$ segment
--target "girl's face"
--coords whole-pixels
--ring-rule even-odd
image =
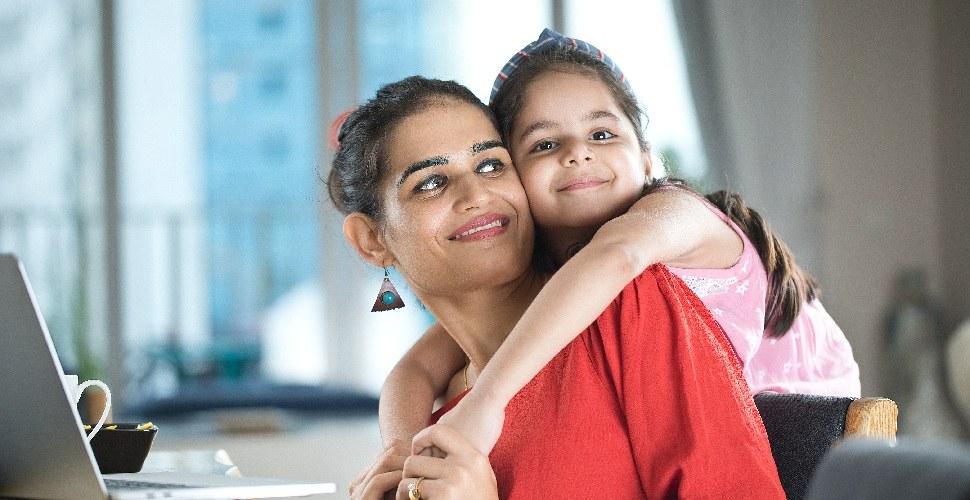
[[[516,117],[509,140],[509,148],[528,197],[533,217],[537,225],[548,231],[554,231],[558,228],[581,229],[597,228],[607,221],[625,212],[640,196],[649,176],[650,164],[649,155],[641,150],[634,127],[621,110],[607,88],[596,77],[568,72],[548,72],[530,83],[525,91],[523,107]]]
[[[505,283],[521,275],[530,264],[534,239],[534,228],[524,190],[498,132],[484,113],[473,105],[447,98],[404,120],[393,129],[386,145],[388,169],[383,185],[384,219],[381,233],[398,269],[416,291],[448,293],[449,286],[467,291],[481,285]]]

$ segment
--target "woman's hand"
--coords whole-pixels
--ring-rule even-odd
[[[496,479],[487,456],[478,451],[475,446],[460,433],[446,425],[440,423],[423,430],[416,435],[411,450],[416,453],[427,448],[437,448],[447,455],[443,458],[415,454],[408,457],[404,464],[404,480],[400,482],[397,491],[397,500],[409,500],[409,489],[417,485],[417,492],[411,496],[425,500],[456,499],[484,499],[493,500],[498,498]]]
[[[355,500],[379,500],[385,498],[390,498],[402,480],[405,461],[410,451],[407,444],[396,440],[387,448],[376,456],[374,460],[349,484],[348,489],[351,498]]]
[[[491,452],[500,436],[504,423],[504,405],[494,404],[479,396],[474,387],[458,404],[439,419],[438,424],[444,424],[463,435],[479,452],[486,456]]]

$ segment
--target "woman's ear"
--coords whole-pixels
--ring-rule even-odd
[[[385,268],[393,264],[394,260],[384,243],[377,222],[370,217],[362,213],[354,212],[345,217],[342,229],[346,240],[358,253],[363,259],[378,267]]]

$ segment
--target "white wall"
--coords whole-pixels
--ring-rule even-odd
[[[822,283],[824,304],[851,340],[861,368],[864,395],[881,395],[881,355],[882,323],[896,276],[903,269],[916,267],[927,270],[931,295],[944,306],[950,327],[970,313],[970,225],[961,222],[970,180],[967,143],[970,72],[965,57],[970,51],[964,29],[970,24],[970,6],[955,0],[910,1],[816,0],[809,2],[777,2],[773,0],[726,0],[710,3],[711,37],[723,66],[719,76],[728,141],[737,170],[725,182],[761,211],[795,252],[798,262]]]
[[[824,303],[852,341],[861,368],[864,394],[881,394],[879,343],[882,319],[895,274],[903,267],[920,266],[928,269],[932,291],[938,295],[941,265],[937,150],[934,138],[935,115],[934,34],[932,2],[887,1],[875,6],[872,2],[833,0],[818,0],[817,11],[820,174],[824,195],[822,248]]]

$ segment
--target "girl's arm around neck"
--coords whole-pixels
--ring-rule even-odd
[[[466,359],[465,354],[440,324],[435,323],[424,333],[395,366],[389,374],[381,390],[379,410],[379,423],[384,446],[400,441],[409,443],[416,433],[428,426],[436,397],[445,393],[453,376],[463,369]]]
[[[466,398],[470,404],[498,405],[502,407],[561,350],[599,316],[628,283],[652,264],[658,262],[681,268],[728,268],[736,262],[743,248],[741,240],[732,228],[711,211],[699,197],[681,190],[667,189],[648,194],[636,202],[628,212],[604,224],[589,243],[557,271],[535,299],[502,345],[480,374],[474,388]]]

